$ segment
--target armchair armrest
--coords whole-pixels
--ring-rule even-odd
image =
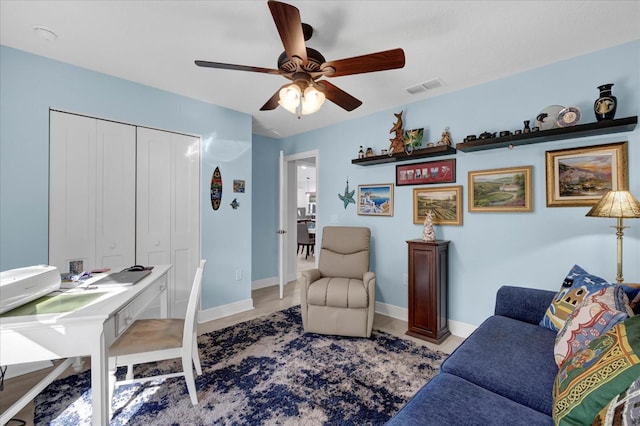
[[[509,286],[503,286],[498,291],[496,297],[495,315],[500,315],[537,325],[544,316],[556,293],[548,290]]]
[[[306,270],[301,272],[300,280],[301,286],[302,287],[306,288],[307,287],[312,283],[320,279],[321,275],[319,269],[309,269],[311,270]]]
[[[365,273],[363,277],[363,282],[365,287],[368,288],[370,281],[371,283],[372,279],[375,284],[375,273],[371,271],[369,271]]]

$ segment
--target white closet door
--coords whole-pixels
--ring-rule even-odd
[[[129,266],[135,264],[135,208],[136,192],[135,183],[136,159],[135,126],[127,125],[97,119],[97,158],[96,171],[97,179],[96,202],[96,261],[98,267],[120,268],[124,266]]]
[[[50,116],[49,221],[49,264],[57,267],[61,273],[69,271],[69,261],[74,260],[83,260],[85,270],[95,268],[95,239],[96,177],[95,173],[96,161],[96,119],[51,111]]]
[[[144,128],[138,128],[138,151],[137,237],[136,262],[143,264],[173,264],[169,277],[169,294],[171,315],[177,317],[184,316],[191,285],[199,260],[199,211],[200,153],[199,138],[179,134]]]

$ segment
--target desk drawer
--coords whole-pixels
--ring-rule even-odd
[[[160,278],[152,285],[147,288],[135,297],[131,302],[121,309],[115,314],[115,336],[116,338],[122,334],[136,319],[138,319],[151,302],[167,288],[167,276],[165,275]]]

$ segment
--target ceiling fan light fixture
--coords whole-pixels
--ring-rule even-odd
[[[303,115],[310,114],[317,112],[322,106],[326,98],[324,93],[312,85],[309,85],[304,92],[302,103],[302,110],[301,112]]]
[[[297,84],[293,83],[281,88],[279,92],[279,99],[278,104],[293,114],[297,114],[297,110],[300,104],[302,93],[300,88]]]

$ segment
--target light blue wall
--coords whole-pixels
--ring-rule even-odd
[[[231,110],[30,54],[0,45],[0,270],[48,262],[48,154],[49,108],[79,113],[91,116],[202,136],[201,229],[202,257],[208,259],[203,288],[203,308],[218,306],[250,298],[251,282],[251,233],[252,190],[251,185],[251,116]],[[222,207],[216,213],[210,208],[209,189],[212,171],[216,166],[220,167],[225,185]],[[247,183],[246,194],[232,194],[231,189],[232,179],[244,179]],[[236,195],[241,206],[235,211],[228,205]],[[241,281],[234,280],[237,268],[243,272]]]
[[[394,122],[393,112],[404,110],[405,129],[425,127],[425,139],[437,141],[443,129],[448,126],[454,142],[459,142],[468,134],[522,128],[523,120],[532,120],[547,105],[579,106],[583,113],[582,123],[595,121],[592,106],[598,95],[597,85],[614,82],[613,91],[619,102],[617,119],[640,114],[640,40],[456,92],[412,103],[401,107],[282,140],[285,155],[317,149],[319,153],[318,227],[327,226],[333,214],[341,225],[363,225],[372,228],[373,248],[372,267],[377,275],[377,301],[407,308],[407,289],[402,284],[402,276],[407,270],[406,240],[421,237],[423,227],[412,223],[412,186],[395,187],[395,210],[393,218],[358,216],[354,204],[345,209],[336,194],[343,192],[347,176],[352,190],[360,184],[395,183],[395,165],[359,166],[350,163],[356,157],[359,145],[370,146],[377,150],[388,147],[389,130]],[[587,207],[547,208],[545,192],[545,151],[629,141],[629,173],[630,191],[640,197],[640,126],[632,133],[583,138],[470,153],[457,152],[457,185],[463,185],[463,226],[436,226],[437,238],[451,240],[449,294],[450,320],[477,325],[492,313],[496,291],[500,285],[511,284],[556,290],[571,266],[578,263],[594,274],[615,280],[616,253],[614,220],[585,217]],[[467,209],[467,173],[472,171],[525,165],[533,165],[534,212],[528,213],[469,213]],[[624,241],[625,258],[624,273],[627,282],[640,282],[640,220],[627,220]],[[254,163],[254,174],[273,175],[277,163]],[[275,264],[269,272],[260,264],[261,274],[276,276]],[[254,221],[254,227],[261,227],[260,221]]]

